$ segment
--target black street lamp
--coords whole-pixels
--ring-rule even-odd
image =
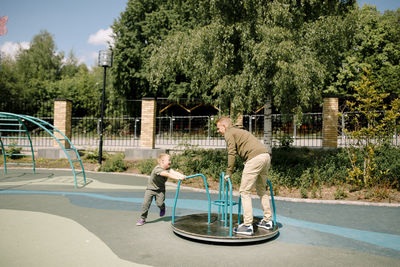
[[[106,71],[107,67],[112,67],[112,51],[110,50],[100,50],[99,53],[98,62],[98,66],[103,67],[104,69],[103,85],[102,100],[101,109],[100,130],[99,155],[98,162],[100,165],[102,162],[102,157],[103,137],[103,122],[104,110],[105,98],[106,78]]]

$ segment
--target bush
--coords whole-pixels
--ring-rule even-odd
[[[147,159],[142,161],[141,161],[137,163],[138,168],[142,175],[143,174],[150,175],[152,171],[157,164],[157,160],[155,159]]]
[[[338,200],[346,198],[347,196],[346,192],[341,188],[339,188],[335,191],[334,196],[335,200]]]
[[[400,148],[395,147],[386,145],[376,152],[376,156],[375,161],[376,159],[377,169],[375,175],[379,176],[379,183],[382,185],[386,185],[388,184],[400,190],[400,160],[399,162],[400,154]]]
[[[300,190],[301,199],[302,198],[308,198],[308,193],[307,188],[306,190],[303,186]]]
[[[94,150],[90,150],[86,151],[82,158],[84,160],[88,162],[94,163],[98,162],[99,157],[99,153],[98,149]],[[109,157],[108,153],[104,152],[102,154],[102,159],[103,161],[107,159]]]
[[[188,149],[184,150],[181,154],[176,154],[172,157],[171,162],[171,168],[176,169],[180,171],[186,175],[201,173],[217,181],[220,173],[226,170],[227,164],[227,156],[225,150],[211,149],[202,149],[197,148],[193,149]]]
[[[314,186],[318,186],[323,184],[330,185],[345,181],[349,164],[346,153],[340,149],[331,150],[300,148],[290,148],[288,149],[274,148],[272,157],[271,170],[280,174],[279,184],[283,186],[300,188],[301,187],[310,188]]]
[[[15,143],[11,143],[9,148],[6,150],[6,154],[13,154],[6,157],[12,159],[18,159],[24,157],[21,155],[14,155],[17,154],[21,154],[22,148],[23,147],[19,147],[15,146],[17,144]]]
[[[122,153],[118,153],[113,155],[103,163],[99,170],[101,171],[108,172],[122,172],[126,170],[127,169],[127,165],[125,161],[124,160],[124,156]]]
[[[330,150],[286,147],[287,148],[274,148],[271,165],[268,178],[272,183],[274,187],[285,186],[289,188],[303,188],[304,192],[323,186],[342,185],[346,183],[350,162],[346,151],[342,149],[334,149]],[[171,167],[187,175],[201,173],[208,177],[218,182],[220,172],[227,170],[227,150],[193,148],[188,146],[185,150],[172,156],[171,161]],[[400,186],[400,160],[400,149],[393,147],[387,147],[377,152],[377,172],[381,173],[381,184],[388,186]],[[240,183],[243,167],[243,161],[237,156],[235,166],[235,170],[232,176],[232,184],[237,187]],[[150,174],[156,163],[156,159],[149,159],[138,164],[140,171],[145,174]],[[342,192],[337,192],[337,198],[343,197]]]

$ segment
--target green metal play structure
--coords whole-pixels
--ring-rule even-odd
[[[75,188],[78,188],[77,175],[83,175],[83,186],[86,185],[86,177],[83,165],[79,154],[77,150],[68,138],[59,130],[49,123],[41,119],[26,115],[16,114],[4,112],[0,112],[0,141],[4,162],[4,173],[7,174],[7,165],[25,165],[32,166],[34,174],[36,172],[35,167],[35,157],[31,138],[25,122],[29,122],[39,127],[45,131],[56,140],[59,145],[64,152],[71,166],[74,178]],[[19,163],[7,162],[7,156],[30,156],[33,162],[27,163]],[[29,154],[16,153],[17,149],[11,149],[14,148],[24,148],[30,150]],[[81,170],[76,170],[74,163],[79,162]],[[61,143],[65,140],[71,147],[67,148]],[[59,133],[63,138],[57,138],[54,133]],[[71,159],[70,152],[72,151],[75,159]],[[8,151],[6,151],[5,147],[9,147]]]

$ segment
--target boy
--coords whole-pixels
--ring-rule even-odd
[[[160,217],[163,217],[165,214],[165,184],[169,177],[170,178],[180,180],[185,178],[185,175],[174,170],[170,168],[170,155],[166,154],[160,154],[157,160],[158,164],[153,170],[150,177],[145,193],[142,208],[141,218],[139,220],[136,224],[137,226],[141,226],[145,224],[149,209],[153,199],[155,196],[156,204],[160,209]]]

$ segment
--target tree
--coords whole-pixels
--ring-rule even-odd
[[[304,46],[309,47],[315,54],[317,61],[323,65],[324,79],[322,88],[324,93],[327,94],[339,95],[338,91],[332,85],[338,78],[338,74],[343,75],[340,71],[349,66],[345,63],[347,54],[353,49],[355,42],[355,37],[359,28],[357,27],[358,23],[357,9],[353,9],[342,15],[338,15],[322,16],[315,20],[304,24],[300,38],[302,41]],[[343,91],[347,91],[345,87]]]
[[[78,60],[75,55],[73,50],[71,50],[68,55],[68,59],[67,57],[61,67],[61,79],[65,77],[72,77],[79,72],[79,64]]]
[[[187,95],[189,99],[198,98],[222,105],[235,112],[250,112],[266,103],[267,99],[272,99],[275,107],[284,112],[301,112],[320,100],[322,91],[326,83],[326,75],[333,65],[328,58],[321,64],[321,57],[315,50],[317,39],[312,47],[303,37],[309,37],[312,29],[320,27],[325,23],[314,23],[314,20],[320,20],[321,15],[332,15],[345,13],[343,7],[352,7],[355,1],[328,1],[322,3],[317,1],[275,1],[269,2],[255,1],[239,1],[230,3],[228,8],[219,1],[212,2],[210,8],[211,20],[209,24],[201,25],[185,31],[175,31],[165,37],[163,42],[153,49],[149,62],[149,80],[151,89],[155,95],[167,95],[171,98],[177,99]],[[234,10],[240,10],[240,14],[233,15]],[[334,51],[334,45],[329,49]],[[334,33],[332,39],[338,34]],[[335,21],[335,17],[329,21]]]
[[[251,111],[251,107],[263,105],[267,99],[273,99],[274,105],[286,112],[300,112],[319,100],[322,91],[333,78],[329,75],[339,68],[340,57],[335,57],[350,45],[346,38],[353,34],[353,30],[346,30],[352,21],[343,18],[355,5],[355,0],[341,1],[332,0],[320,1],[307,0],[303,1],[276,0],[269,2],[258,0],[236,1],[163,1],[147,0],[145,1],[129,1],[119,20],[114,23],[113,28],[115,35],[115,56],[113,72],[115,76],[116,86],[125,97],[166,96],[176,99],[184,97],[189,99],[198,98],[221,105],[229,106],[234,111]],[[335,41],[321,49],[321,43],[328,41]]]
[[[73,112],[72,116],[76,117],[95,116],[99,116],[100,112],[99,106],[101,93],[101,87],[99,83],[102,79],[100,74],[102,69],[99,66],[90,72],[84,64],[77,67],[75,75],[71,76],[64,76],[62,79],[49,83],[48,90],[55,92],[56,98],[61,98],[70,99],[73,103]]]
[[[41,31],[39,34],[34,36],[30,44],[30,48],[19,52],[16,57],[17,70],[19,74],[18,87],[23,89],[20,93],[25,101],[30,103],[31,107],[28,107],[29,110],[38,110],[38,106],[42,101],[53,100],[56,96],[56,90],[48,85],[60,78],[60,72],[64,55],[56,52],[56,47],[52,35],[46,31]]]
[[[127,4],[126,10],[122,12],[118,21],[114,22],[112,27],[115,34],[114,61],[114,67],[111,69],[115,77],[115,87],[118,88],[120,95],[129,98],[140,98],[144,96],[149,95],[146,63],[150,55],[153,44],[159,44],[163,37],[172,28],[175,23],[175,15],[169,6],[171,1],[144,0],[142,1],[130,0]]]
[[[2,96],[0,102],[0,110],[5,111],[14,112],[16,105],[16,103],[20,103],[21,100],[20,93],[22,90],[22,88],[17,87],[18,82],[18,74],[17,67],[14,61],[9,57],[5,58],[2,58],[1,64],[0,75],[0,95]]]
[[[364,68],[365,73],[362,77],[360,85],[354,87],[356,93],[355,97],[355,101],[346,101],[351,113],[348,114],[348,124],[354,126],[343,130],[351,142],[346,147],[350,160],[352,168],[348,171],[349,178],[349,182],[356,186],[365,186],[369,187],[377,184],[377,182],[384,181],[385,173],[379,173],[376,171],[375,154],[382,146],[388,143],[391,144],[394,135],[400,128],[396,122],[400,116],[400,99],[398,98],[391,101],[389,109],[384,100],[391,94],[387,93],[380,93],[375,87],[373,80],[371,80],[371,73]]]
[[[31,79],[46,80],[51,80],[53,81],[59,78],[62,61],[63,57],[64,57],[63,53],[57,54],[56,47],[53,38],[49,32],[42,30],[39,34],[34,36],[30,44],[30,48],[25,50],[21,50],[17,57],[17,61],[20,71],[23,75],[23,80],[27,81]]]
[[[116,85],[122,88],[123,95],[137,97],[149,95],[154,96],[166,96],[177,101],[185,97],[188,101],[201,98],[204,102],[215,104],[233,115],[244,112],[252,112],[262,106],[271,107],[271,100],[275,107],[283,113],[296,113],[300,118],[303,111],[320,102],[323,89],[332,78],[327,77],[331,70],[337,68],[338,60],[331,62],[346,46],[347,41],[337,37],[347,37],[345,29],[347,21],[335,24],[338,16],[345,16],[355,5],[355,0],[339,1],[333,0],[319,1],[311,0],[297,1],[277,0],[268,2],[260,0],[230,1],[219,0],[215,1],[148,1],[129,1],[127,8],[113,27],[116,34],[115,49],[116,56],[114,72],[116,76]],[[314,32],[316,28],[329,40],[337,38],[340,44],[344,41],[345,45],[337,47],[325,45],[325,50],[317,50],[321,41]],[[331,24],[327,34],[323,28],[327,21]],[[271,136],[270,129],[265,129],[265,136]],[[270,114],[270,108],[266,108],[265,113]],[[312,36],[311,44],[306,40]],[[331,59],[326,54],[332,55]]]
[[[369,69],[371,73],[371,77],[375,82],[376,89],[391,94],[390,98],[393,99],[399,96],[400,92],[398,85],[400,82],[400,29],[399,25],[400,9],[396,11],[386,11],[383,15],[374,7],[368,6],[364,6],[361,10],[357,10],[353,15],[355,16],[354,24],[356,27],[356,32],[353,45],[346,50],[343,54],[342,65],[337,75],[337,79],[332,83],[331,89],[340,95],[347,96],[352,95],[354,86],[358,86],[362,80],[361,78],[363,74],[362,69],[365,68]]]
[[[43,105],[47,102],[51,102],[57,98],[66,98],[73,101],[73,116],[89,116],[97,115],[100,111],[99,107],[103,76],[103,69],[99,67],[95,67],[90,71],[85,64],[80,64],[71,49],[68,58],[64,59],[64,52],[56,52],[56,47],[51,34],[46,31],[41,31],[39,34],[34,36],[29,49],[19,51],[15,60],[8,58],[3,62],[3,68],[0,72],[0,93],[9,97],[0,102],[0,107],[6,111],[41,116],[52,116],[52,105]],[[112,86],[109,82],[107,89],[108,93],[112,91]],[[45,110],[41,109],[45,106],[49,108]],[[112,81],[111,74],[108,80]]]

